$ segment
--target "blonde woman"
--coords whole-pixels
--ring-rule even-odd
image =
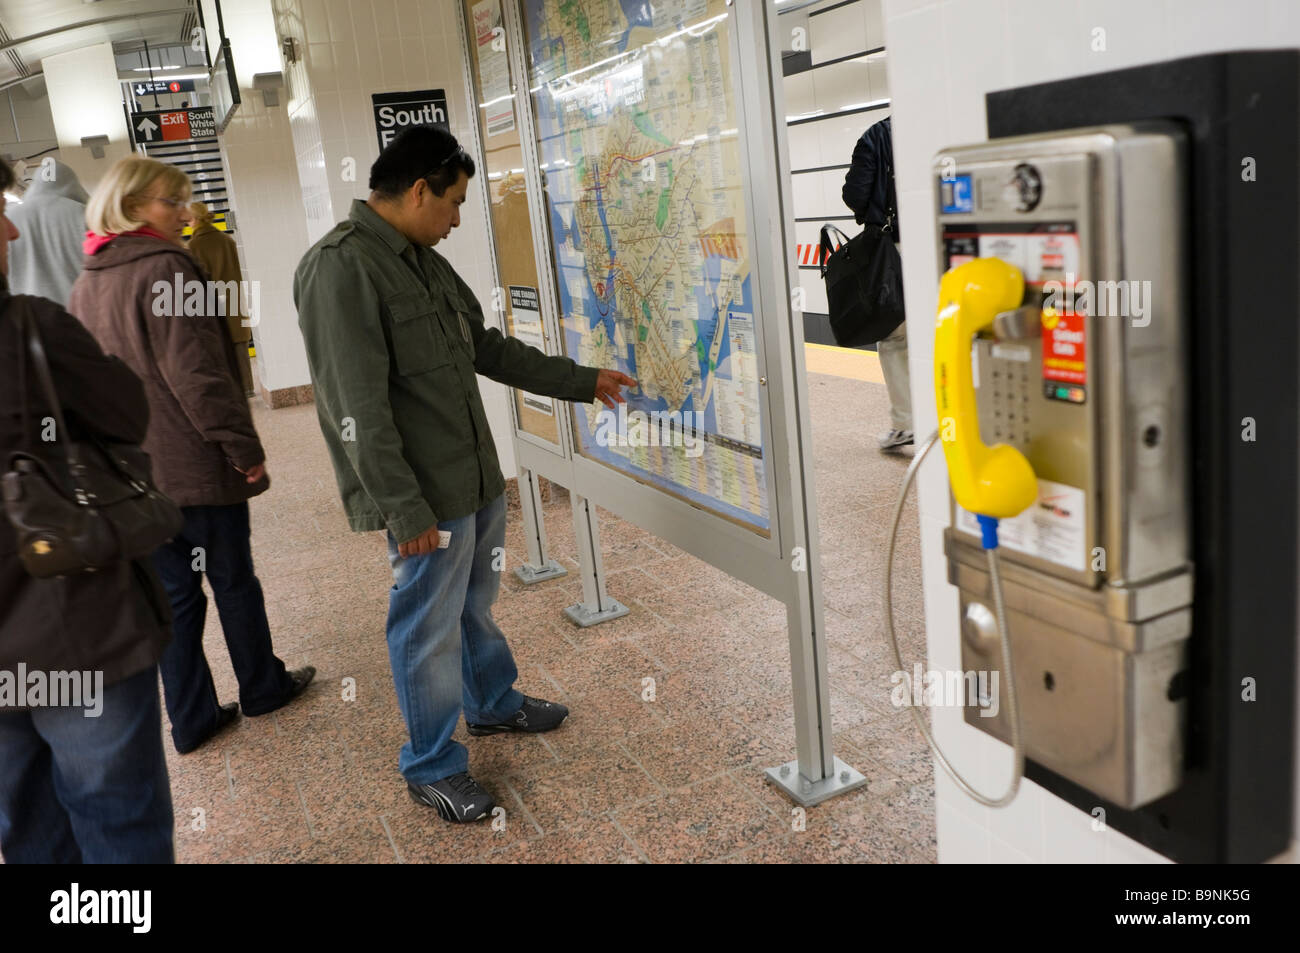
[[[277,709],[302,692],[316,672],[310,666],[289,673],[273,650],[260,583],[254,573],[249,540],[249,499],[269,488],[264,455],[238,376],[238,366],[223,316],[185,289],[188,283],[205,279],[180,242],[189,214],[190,182],[176,167],[135,155],[113,165],[87,204],[86,268],[73,286],[68,309],[84,323],[107,353],[117,356],[143,380],[150,408],[150,423],[143,447],[152,457],[158,487],[180,505],[186,518],[181,534],[154,553],[154,563],[170,598],[175,638],[159,663],[174,744],[181,754],[195,749],[237,718],[236,704],[219,705],[201,642],[207,604],[201,585],[202,573],[208,577],[240,689],[240,703],[246,715],[262,715]]]
[[[213,214],[205,203],[195,202],[189,206],[194,228],[188,246],[191,254],[212,281],[224,283],[226,289],[239,289],[242,276],[235,242],[214,224]],[[252,338],[251,327],[245,326],[246,305],[241,307],[240,292],[230,294],[227,290],[224,294],[227,329],[234,344],[245,394],[250,397],[254,393],[248,345]]]

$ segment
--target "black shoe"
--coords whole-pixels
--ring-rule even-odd
[[[495,806],[493,796],[465,771],[430,784],[415,784],[408,781],[408,792],[413,800],[422,805],[435,808],[443,819],[455,823],[469,823],[487,816]]]
[[[314,666],[306,666],[289,672],[292,683],[292,689],[286,703],[301,694],[308,686],[314,678],[317,671]]]
[[[239,707],[237,703],[233,702],[222,705],[219,704],[217,717],[214,727],[202,738],[194,744],[182,747],[178,744],[174,745],[179,754],[188,754],[197,749],[220,733],[238,719]]]
[[[473,736],[482,736],[505,732],[526,732],[533,733],[549,731],[559,727],[569,714],[569,710],[564,705],[524,696],[523,706],[505,721],[497,724],[472,724],[467,721],[468,733]]]
[[[312,666],[306,666],[288,672],[291,682],[291,691],[274,707],[261,711],[252,712],[245,709],[244,714],[250,717],[259,717],[282,708],[301,695],[311,682],[316,674],[316,669]]]

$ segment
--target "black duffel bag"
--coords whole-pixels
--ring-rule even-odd
[[[897,329],[905,318],[900,258],[888,222],[885,226],[867,225],[861,233],[851,239],[833,225],[824,224],[820,232],[819,255],[822,277],[825,282],[832,333],[837,344],[843,347],[852,347],[881,341]],[[831,241],[832,231],[842,240],[838,248]]]
[[[15,532],[19,556],[29,575],[46,578],[102,569],[120,562],[144,557],[181,531],[184,516],[176,505],[153,486],[150,458],[138,445],[72,440],[65,423],[36,323],[23,296],[14,296],[6,310],[18,321],[24,346],[20,377],[23,400],[24,449],[10,454],[2,485],[5,510]],[[26,368],[31,363],[54,421],[55,438],[49,449],[38,452],[32,436]]]

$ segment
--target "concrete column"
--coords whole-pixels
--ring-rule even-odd
[[[103,43],[81,49],[44,57],[42,65],[61,160],[74,170],[84,187],[90,192],[113,162],[132,151],[122,100],[122,93],[111,43]],[[81,146],[82,137],[108,135],[103,158],[93,158],[90,148]]]
[[[311,401],[309,369],[292,298],[293,271],[310,244],[304,213],[304,193],[296,160],[285,91],[281,89],[278,106],[265,106],[263,92],[252,88],[255,74],[281,72],[282,66],[270,0],[222,0],[225,32],[230,41],[242,101],[221,138],[221,149],[229,175],[228,192],[235,215],[235,233],[245,279],[255,282],[260,299],[254,332],[259,391],[272,408]],[[209,44],[214,56],[219,48],[217,20],[211,4],[203,4]]]

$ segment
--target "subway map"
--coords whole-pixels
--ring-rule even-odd
[[[597,404],[577,408],[574,419],[581,453],[764,533],[769,529],[755,320],[749,272],[747,222],[726,1],[717,0],[525,0],[530,76],[557,269],[566,353],[582,364],[619,369],[638,380],[625,414],[613,415]]]

